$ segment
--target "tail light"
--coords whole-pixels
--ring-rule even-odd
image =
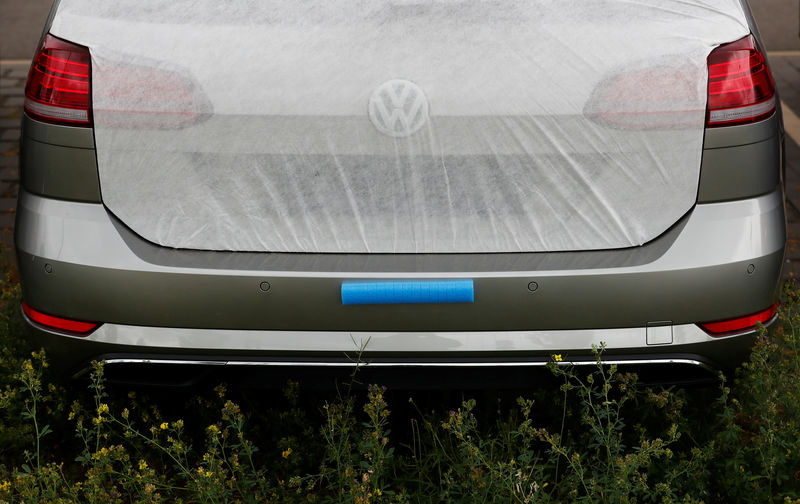
[[[775,317],[779,303],[775,304],[760,312],[742,317],[698,324],[705,331],[712,336],[720,336],[752,330],[756,327],[757,323],[766,323]]]
[[[26,84],[24,110],[30,117],[49,123],[76,126],[91,126],[91,88],[90,84],[91,68],[90,54],[88,48],[68,42],[47,34],[37,52],[31,67]]]
[[[95,90],[95,124],[116,128],[169,129],[180,129],[190,126],[208,118],[212,109],[210,102],[189,72],[174,65],[169,68],[160,68],[164,64],[157,61],[148,61],[138,57],[119,54],[113,59],[105,59],[99,60],[96,76],[98,80],[102,79],[103,85]]]
[[[673,110],[676,103],[685,103],[691,94],[690,82],[682,77],[680,70],[668,67],[652,67],[644,69],[627,70],[603,81],[596,87],[584,110],[584,115],[607,126],[625,129],[671,129],[682,128],[696,123],[700,110]]]
[[[763,53],[752,34],[734,42],[717,47],[708,57],[708,107],[707,126],[712,127],[751,123],[767,118],[776,110],[775,86]]]
[[[35,323],[49,329],[85,337],[101,325],[98,323],[64,318],[43,313],[31,308],[27,303],[23,302],[22,307],[23,311],[28,318]]]

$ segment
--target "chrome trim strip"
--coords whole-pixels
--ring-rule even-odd
[[[199,360],[158,359],[134,358],[119,358],[117,359],[110,359],[101,361],[106,365],[123,364],[153,364],[176,365],[199,365],[224,366],[229,363],[226,361],[221,361],[209,360],[205,361]]]
[[[105,365],[126,364],[155,364],[188,365],[235,366],[313,367],[380,367],[384,368],[399,367],[541,367],[548,365],[550,361],[504,361],[491,362],[487,361],[462,362],[412,361],[384,362],[289,361],[225,361],[203,360],[157,359],[139,358],[111,358],[103,361]],[[690,365],[699,367],[712,372],[716,372],[715,368],[699,360],[683,358],[665,358],[661,359],[624,359],[602,360],[601,364],[612,365],[648,365],[669,364]],[[562,366],[567,365],[579,366],[597,365],[598,361],[592,360],[584,361],[560,361],[555,363]],[[83,374],[83,370],[74,376]]]

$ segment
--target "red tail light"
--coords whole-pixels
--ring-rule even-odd
[[[736,318],[698,324],[712,336],[718,336],[751,330],[755,328],[758,322],[765,323],[771,320],[776,314],[779,303],[776,303],[765,310],[754,314]]]
[[[100,324],[96,323],[63,318],[43,313],[33,309],[27,303],[23,302],[22,307],[25,314],[32,321],[47,328],[63,332],[72,333],[76,335],[86,336],[97,328]]]
[[[91,126],[91,90],[90,83],[91,67],[90,56],[88,48],[68,42],[47,34],[36,54],[29,73],[25,90],[25,112],[31,117],[45,122],[76,126]]]
[[[709,80],[708,87],[708,113],[707,126],[711,127],[750,123],[769,117],[776,110],[776,101],[774,83],[762,51],[751,34],[739,40],[718,47],[709,54],[708,61]]]
[[[103,81],[103,87],[95,90],[95,124],[117,128],[170,129],[180,129],[190,126],[208,118],[211,114],[213,108],[199,85],[188,71],[173,65],[169,68],[161,68],[156,62],[146,61],[129,55],[108,53],[96,70],[97,78]]]

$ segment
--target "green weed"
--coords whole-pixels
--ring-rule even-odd
[[[603,363],[603,347],[596,349],[596,365],[589,373],[579,372],[555,358],[549,367],[561,387],[527,392],[511,402],[498,393],[495,401],[464,397],[453,406],[439,404],[427,410],[416,400],[374,384],[361,391],[347,385],[339,392],[322,396],[302,392],[296,382],[288,382],[281,396],[237,394],[224,384],[191,397],[178,406],[143,390],[108,389],[102,363],[95,364],[86,390],[49,378],[45,352],[30,348],[18,315],[19,288],[7,279],[0,300],[0,502],[184,503],[271,502],[357,503],[452,502],[585,503],[800,502],[800,293],[794,285],[786,285],[779,321],[769,333],[762,329],[749,361],[739,371],[733,383],[722,381],[719,389],[671,389],[642,387],[634,376]]]

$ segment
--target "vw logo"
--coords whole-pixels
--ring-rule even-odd
[[[368,105],[368,114],[372,123],[380,132],[393,137],[406,137],[415,133],[424,125],[428,118],[428,102],[421,88],[412,82],[406,80],[395,79],[386,82],[377,87],[370,97]]]

